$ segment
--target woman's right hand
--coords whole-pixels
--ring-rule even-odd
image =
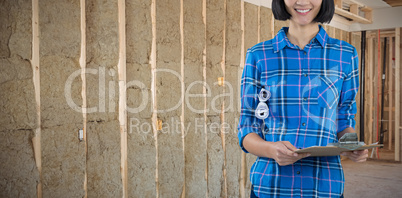
[[[310,156],[310,154],[309,153],[297,154],[299,153],[294,153],[294,151],[299,150],[290,143],[291,142],[285,141],[280,141],[278,142],[270,142],[271,152],[270,151],[271,156],[280,166],[284,166],[292,164],[301,159]]]
[[[290,165],[303,158],[310,156],[309,153],[298,154],[293,152],[299,149],[293,146],[290,142],[286,141],[273,142],[269,142],[262,139],[258,134],[254,133],[250,133],[244,138],[243,143],[244,148],[249,152],[257,156],[262,157],[271,158],[275,160],[280,166]]]

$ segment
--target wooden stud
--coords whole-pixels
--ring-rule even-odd
[[[220,86],[223,86],[223,93],[225,93],[224,79],[226,74],[225,64],[226,62],[226,24],[227,0],[224,0],[224,25],[222,33],[223,40],[222,47],[222,55],[221,66],[223,77],[219,77],[219,82]],[[226,166],[227,166],[226,153],[226,141],[224,124],[222,124],[221,127],[221,135],[222,147],[224,156],[223,169],[223,179],[224,179],[223,183],[224,189],[223,188],[224,193],[223,196],[226,197],[228,196],[227,174],[226,176],[227,169]],[[221,123],[225,123],[225,100],[223,100],[221,105],[221,111],[220,115]],[[260,36],[260,22],[258,22],[258,39]],[[258,17],[260,14],[260,10],[258,10]]]
[[[367,12],[372,11],[372,8],[365,6],[363,8],[362,6],[360,10],[364,12]]]
[[[257,25],[258,23],[257,28],[258,26],[257,30],[258,29],[257,33],[257,37],[258,43],[260,42],[261,38],[261,6],[259,5],[257,9],[258,9],[257,12]]]
[[[392,109],[393,105],[393,70],[392,66],[393,50],[393,38],[391,37],[387,40],[389,40],[389,44],[388,49],[389,49],[388,58],[389,59],[388,62],[388,95],[389,100],[388,121],[388,149],[391,150],[392,148],[392,134],[393,134],[392,130],[392,126],[393,120],[392,122],[393,117],[393,113]]]
[[[208,139],[207,122],[206,124],[207,118],[207,99],[208,101],[207,94],[207,87],[203,86],[204,103],[204,120],[203,124],[205,137],[204,142],[205,140],[205,163],[206,161],[205,168],[205,173],[204,178],[205,176],[206,183],[208,183]],[[202,13],[204,28],[204,40],[203,59],[203,80],[204,84],[207,84],[206,72],[207,62],[206,55],[207,37],[207,33],[206,14],[207,7],[206,4],[206,0],[203,0],[202,9]],[[208,189],[205,197],[209,197],[208,193]],[[243,28],[242,31],[244,32]]]
[[[155,159],[156,157],[155,164],[155,181],[156,193],[156,197],[159,198],[159,162],[158,158],[159,154],[158,149],[158,130],[162,129],[162,121],[157,119],[157,98],[156,75],[156,0],[152,0],[151,3],[151,10],[152,32],[152,44],[150,57],[150,61],[152,77],[151,83],[152,103],[152,123],[156,124],[157,127],[151,127],[153,128],[153,132],[155,143],[154,141],[155,147]]]
[[[398,27],[400,28],[396,28],[395,51],[395,127],[395,161],[401,161],[401,152],[400,127],[400,90],[400,76],[401,56],[401,30],[402,28]]]
[[[126,81],[120,78],[119,81],[119,117],[121,141],[121,172],[122,176],[123,194],[123,198],[128,197],[128,173],[127,166],[128,168],[127,155],[128,155],[127,150],[127,126],[126,121],[127,117],[126,104]],[[121,60],[126,58],[120,58],[119,76],[125,75],[126,74],[125,69],[125,61]],[[120,46],[121,45],[125,46],[125,42],[121,42],[123,40],[120,40]],[[120,23],[118,24],[123,24],[124,27],[126,23]]]
[[[244,11],[244,0],[241,0],[241,33],[242,31],[241,40],[241,44],[240,61],[240,66],[243,70],[245,62],[245,54],[244,52],[245,44],[244,40],[245,36],[245,24],[244,20],[245,16]],[[271,34],[274,30],[274,27],[272,25],[271,32]],[[273,19],[273,16],[272,17]]]
[[[351,4],[350,7],[350,12],[356,15],[359,15],[359,8],[357,4]]]
[[[334,2],[336,7],[341,8],[342,8],[342,4],[343,4],[342,0],[335,0]]]
[[[126,85],[126,35],[125,4],[125,0],[118,0],[118,15],[119,51],[118,73],[119,87],[119,113],[118,111],[119,117],[120,132],[121,142],[121,169],[123,197],[124,198],[128,197],[128,169],[127,171],[128,164],[127,159],[128,155],[127,146],[127,112],[126,108],[127,104],[126,99],[126,90],[127,92]]]
[[[334,28],[333,27],[328,25],[327,28],[327,30],[326,30],[329,37],[335,38],[334,37]]]
[[[240,179],[240,190],[239,188],[241,198],[245,198],[246,196],[246,189],[247,173],[246,154],[247,153],[242,152],[241,161],[241,165],[240,176],[239,181]],[[245,45],[245,27],[244,20],[245,16],[244,9],[244,0],[241,0],[241,31],[242,31],[240,55],[240,68],[242,69],[244,68],[245,60],[245,55],[244,51]],[[271,19],[271,31],[272,39],[274,36],[274,17],[272,14]]]
[[[39,57],[40,59],[39,50],[39,9],[38,0],[33,0],[32,3],[32,54],[31,65],[33,73],[33,80],[35,92],[36,112],[36,118],[37,122],[36,125],[35,134],[32,140],[34,153],[34,157],[36,165],[39,175],[39,180],[37,184],[37,197],[42,198],[42,173],[41,138],[41,114],[40,91],[40,69],[39,62],[40,64]]]
[[[86,12],[85,8],[86,5],[85,0],[80,0],[80,17],[81,39],[81,48],[80,57],[79,61],[81,70],[82,88],[82,93],[81,91],[82,99],[82,103],[83,125],[83,138],[85,150],[85,156],[89,155],[88,154],[88,142],[86,134],[87,130],[87,111],[86,90]],[[84,198],[87,198],[88,194],[87,184],[88,180],[87,175],[87,163],[84,164],[86,164],[84,176],[84,186],[83,184],[84,192]]]
[[[180,67],[181,77],[183,78],[180,78],[181,84],[181,101],[184,101],[185,90],[184,77],[184,55],[184,23],[184,4],[183,0],[180,0],[180,44],[181,48]],[[183,126],[184,126],[185,120],[185,105],[181,105],[181,113],[180,120],[181,128],[180,126],[181,132],[182,145],[183,155],[183,162],[186,162],[185,151],[185,130]],[[183,184],[182,189],[181,198],[185,198],[186,194],[186,170],[187,169],[183,168]]]
[[[365,18],[370,21],[372,21],[372,9],[370,8],[365,8],[361,10],[365,13]]]
[[[368,101],[364,103],[368,105],[368,111],[367,116],[368,114],[368,120],[366,120],[367,126],[368,126],[368,130],[367,131],[369,136],[368,143],[368,144],[372,144],[373,136],[373,119],[372,115],[374,114],[373,107],[373,98],[374,94],[373,90],[373,56],[374,40],[375,39],[372,38],[368,39],[367,58],[368,56],[367,63],[367,68],[368,72],[366,72],[367,76],[367,80],[366,81],[368,86],[367,93],[368,97]]]
[[[275,19],[273,13],[271,16],[271,38],[274,38],[275,36]]]
[[[380,88],[382,83],[381,78],[382,73],[381,70],[381,61],[382,57],[381,48],[382,50],[381,45],[380,30],[378,30],[377,33],[377,40],[376,51],[377,55],[375,56],[377,61],[376,76],[374,82],[375,88],[374,86],[375,92],[375,111],[376,109],[375,116],[375,132],[376,142],[380,141],[379,140],[380,132],[381,119],[380,115],[381,109],[380,110],[381,99]]]

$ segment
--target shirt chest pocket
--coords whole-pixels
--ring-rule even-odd
[[[342,78],[337,77],[333,77],[321,75],[319,76],[318,77],[318,85],[316,88],[317,92],[318,96],[317,94],[318,105],[324,108],[327,108],[332,109],[337,107],[340,98],[340,94],[342,86]]]
[[[284,81],[279,75],[277,76],[271,76],[268,78],[263,80],[262,83],[262,87],[270,92],[270,99],[269,104],[275,104],[279,102],[282,98],[286,97],[286,91],[284,91],[283,86],[286,86],[287,83],[285,79]]]

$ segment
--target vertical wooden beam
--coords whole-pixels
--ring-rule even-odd
[[[366,8],[362,8],[363,13],[364,11],[365,18],[369,20],[370,21],[372,21],[372,9],[370,8],[364,7]]]
[[[377,125],[377,102],[378,98],[377,91],[377,80],[376,76],[377,72],[377,61],[378,57],[377,53],[378,51],[378,46],[376,40],[378,32],[376,32],[376,35],[374,39],[373,40],[373,51],[372,68],[371,66],[372,73],[371,77],[372,81],[371,82],[372,90],[372,94],[373,100],[371,104],[372,104],[372,113],[373,113],[371,125],[370,125],[372,128],[372,132],[371,136],[372,138],[372,142],[376,142],[377,138],[377,129],[376,131]],[[371,157],[377,157],[373,154],[376,154],[376,152],[377,149],[373,149],[375,150],[375,152],[371,153]]]
[[[381,51],[381,43],[380,30],[378,30],[377,33],[377,76],[375,84],[377,89],[376,88],[377,91],[375,95],[376,97],[376,119],[375,123],[376,127],[376,142],[380,141],[379,140],[379,136],[381,132],[379,130],[379,126],[381,123],[381,117],[380,113],[381,111],[380,107],[381,101],[381,97],[380,88],[382,83],[381,78],[382,73],[381,70],[381,60],[382,56]],[[376,149],[377,151],[379,150],[377,149]],[[377,156],[378,158],[380,157],[378,156]]]
[[[342,8],[343,1],[341,0],[335,0],[335,6],[341,8]]]
[[[155,170],[155,179],[156,193],[156,197],[159,198],[159,163],[158,136],[158,132],[157,127],[156,127],[158,122],[157,113],[157,99],[156,95],[157,91],[156,82],[156,38],[157,34],[156,29],[156,0],[152,0],[151,5],[151,10],[152,32],[152,44],[150,58],[150,62],[152,73],[152,81],[151,85],[152,99],[152,128],[154,136],[155,144],[155,152],[156,150],[155,156],[156,160],[155,161]]]
[[[261,39],[261,6],[259,5],[257,9],[258,9],[257,12],[257,20],[258,32],[257,39],[259,43]]]
[[[246,153],[242,152],[241,160],[241,164],[240,183],[240,194],[241,198],[245,198],[246,196],[246,192],[245,192],[247,177],[246,179],[247,172],[246,157]],[[245,30],[244,25],[245,27],[244,20],[245,16],[244,15],[244,0],[241,0],[241,32],[242,30],[241,43],[240,62],[240,68],[242,69],[244,68],[245,60],[245,55],[244,51],[245,41],[244,43],[245,35]],[[271,34],[274,35],[274,28],[273,24],[274,18],[272,14],[271,21],[272,19]]]
[[[350,12],[354,14],[359,15],[359,8],[357,4],[351,4],[350,7]]]
[[[341,29],[337,29],[339,34],[339,40],[346,41],[347,43],[346,36],[346,31],[345,31]]]
[[[180,18],[179,22],[180,26],[180,46],[181,50],[180,57],[180,74],[182,78],[180,79],[181,87],[181,98],[180,100],[182,101],[181,110],[180,120],[181,128],[182,150],[183,150],[183,162],[185,162],[185,166],[187,165],[186,161],[185,146],[185,124],[184,126],[185,120],[185,108],[184,101],[185,87],[183,78],[185,77],[184,68],[184,15],[183,0],[180,0]],[[184,175],[182,189],[181,198],[185,198],[186,194],[186,167],[184,167],[183,170],[183,177]]]
[[[367,116],[368,114],[368,120],[366,120],[367,126],[368,136],[368,144],[371,144],[373,140],[373,99],[374,95],[373,84],[373,57],[374,39],[369,37],[367,47],[368,45],[367,52],[367,68],[368,72],[366,72],[367,76],[367,80],[366,80],[368,87],[367,92],[368,98],[367,96],[368,101],[366,102],[368,111]]]
[[[401,30],[402,28],[398,27],[400,28],[396,28],[395,35],[395,127],[395,161],[401,161],[401,149],[400,130],[400,100],[400,77],[401,57]]]
[[[393,87],[393,68],[392,64],[393,52],[393,38],[391,37],[389,37],[389,43],[388,50],[389,48],[388,59],[388,96],[389,100],[388,111],[388,149],[391,150],[392,148],[392,136],[393,132],[392,127],[393,121],[393,92],[394,94]]]
[[[203,79],[204,87],[203,85],[204,105],[204,122],[203,124],[205,137],[204,142],[205,140],[205,177],[207,189],[206,190],[206,197],[209,197],[208,184],[208,139],[207,122],[206,124],[207,118],[207,100],[208,102],[207,93],[207,87],[205,86],[207,83],[207,73],[206,69],[207,61],[206,57],[207,49],[207,20],[206,15],[207,5],[206,0],[203,0],[202,5],[202,15],[204,27],[204,39],[203,44],[204,42],[203,57]]]
[[[118,13],[119,45],[119,56],[118,69],[119,91],[119,121],[120,125],[121,147],[121,171],[123,190],[123,198],[128,198],[128,189],[127,182],[128,184],[127,155],[128,155],[127,150],[127,112],[126,108],[127,104],[126,100],[127,96],[126,81],[126,25],[125,4],[125,0],[118,0]]]
[[[270,23],[273,21],[269,20],[272,18],[272,10],[269,8],[262,6],[261,9],[260,19],[261,23],[261,33],[260,42],[268,40],[272,38],[271,29],[272,24]]]
[[[358,54],[359,60],[359,67],[360,77],[361,81],[360,88],[356,97],[356,103],[359,110],[356,114],[356,133],[358,134],[359,140],[364,141],[364,134],[361,136],[360,130],[361,132],[361,123],[364,123],[364,114],[362,111],[364,109],[362,105],[363,105],[362,99],[365,98],[360,95],[364,92],[364,88],[363,85],[365,82],[363,78],[365,75],[363,70],[362,69],[363,63],[364,65],[365,60],[363,60],[363,56],[361,52],[362,52],[362,37],[360,32],[356,33],[348,32],[347,34],[350,45],[351,44],[355,47]]]
[[[35,135],[32,140],[33,144],[34,152],[34,156],[36,164],[39,174],[39,180],[37,186],[37,197],[42,198],[42,173],[41,138],[41,114],[40,91],[40,76],[39,53],[39,11],[38,0],[33,0],[32,3],[32,55],[31,64],[33,72],[33,79],[35,92],[36,112],[36,124]]]
[[[337,37],[336,36],[336,32],[335,34],[336,28],[333,27],[328,25],[328,35],[333,38]]]
[[[81,52],[79,61],[81,70],[82,88],[82,93],[81,91],[82,99],[82,103],[83,125],[83,133],[85,152],[85,157],[87,160],[88,149],[86,132],[87,130],[87,111],[86,90],[86,12],[85,14],[86,9],[85,8],[86,4],[85,0],[80,0],[80,7],[81,11],[80,13],[81,39]],[[85,171],[84,182],[83,186],[85,194],[84,197],[87,198],[88,194],[87,183],[88,185],[87,171],[88,167],[85,159]]]
[[[271,14],[271,39],[275,37],[275,18],[273,14]]]
[[[224,188],[224,197],[227,198],[228,196],[227,175],[226,176],[227,170],[226,147],[225,129],[226,125],[225,118],[225,100],[223,100],[221,106],[221,111],[220,115],[221,121],[221,129],[220,129],[222,145],[224,157],[223,168]],[[226,73],[225,67],[226,61],[226,33],[227,13],[227,0],[224,0],[224,19],[222,35],[223,40],[222,47],[222,54],[221,67],[223,78],[224,79],[225,79]],[[224,83],[223,86],[223,93],[227,92],[226,91]],[[258,28],[258,38],[260,35],[260,31]],[[258,16],[260,12],[260,10],[259,9],[258,12]]]

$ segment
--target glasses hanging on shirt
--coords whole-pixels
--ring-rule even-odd
[[[266,119],[269,115],[269,110],[268,106],[266,102],[268,101],[271,96],[271,93],[267,90],[263,88],[262,88],[259,94],[258,95],[259,103],[255,111],[255,116],[260,119]]]

